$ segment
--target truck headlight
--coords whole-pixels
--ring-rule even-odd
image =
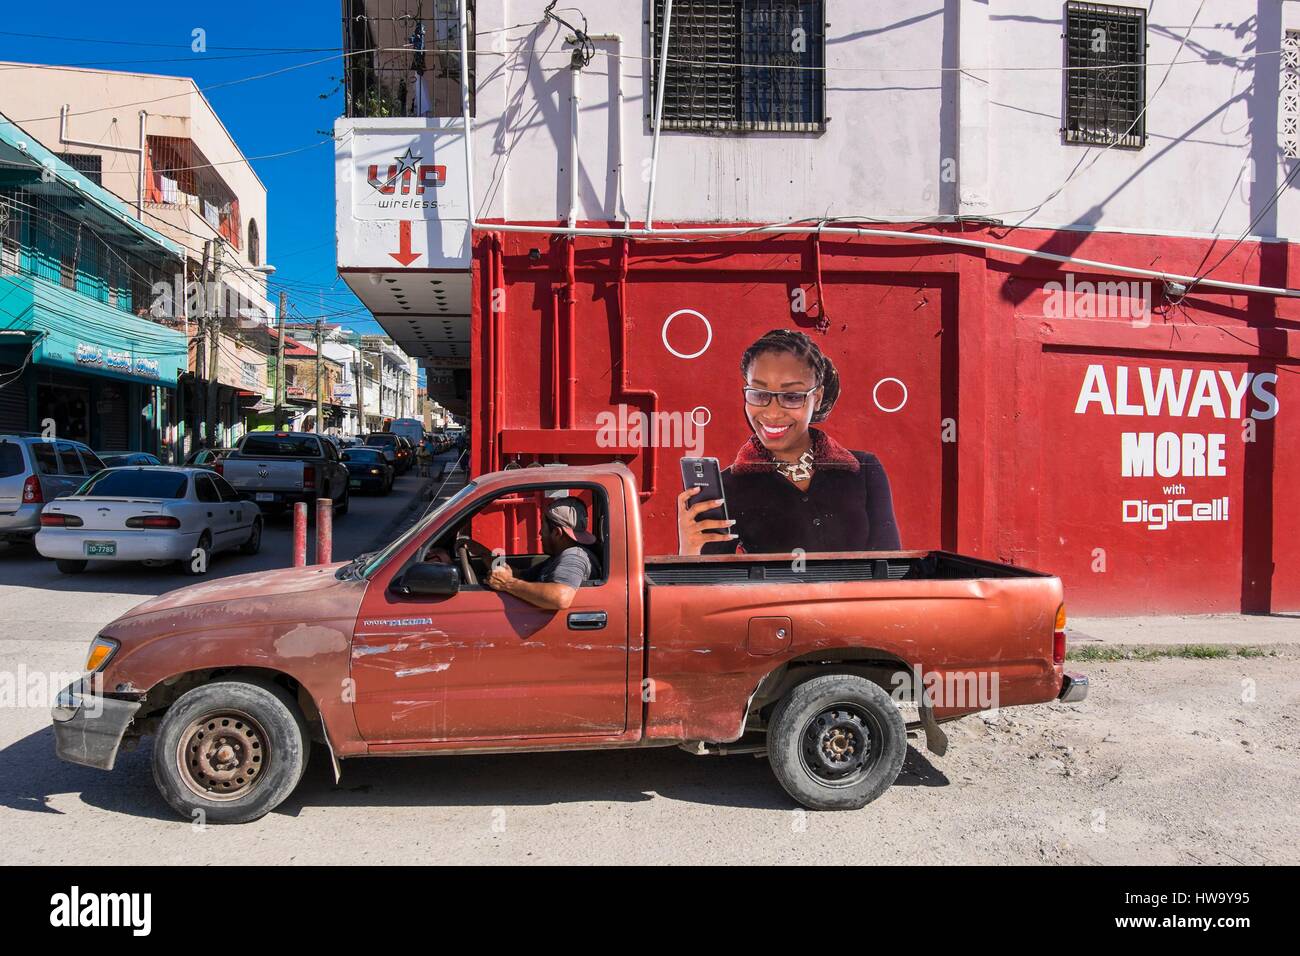
[[[87,658],[85,668],[88,674],[95,674],[103,668],[119,647],[118,642],[98,636],[92,641]]]

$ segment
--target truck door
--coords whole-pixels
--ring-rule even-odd
[[[394,562],[372,576],[355,629],[352,659],[356,720],[362,736],[371,743],[560,738],[617,736],[626,730],[628,695],[627,555],[610,540],[608,515],[622,513],[623,501],[610,502],[604,487],[545,486],[540,483],[479,503],[472,512],[431,534],[406,562]],[[403,596],[388,586],[414,560],[456,561],[456,539],[468,536],[491,548],[503,543],[504,558],[517,572],[545,560],[538,539],[546,492],[586,496],[601,565],[600,578],[584,583],[568,610],[548,611],[463,578],[459,592],[445,597]],[[486,561],[472,561],[470,577],[485,581]]]

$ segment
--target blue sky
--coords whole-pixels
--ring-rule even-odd
[[[161,5],[130,0],[66,0],[58,4],[5,4],[5,16],[0,19],[0,60],[73,65],[192,77],[201,88],[305,64],[314,64],[204,92],[269,192],[265,260],[278,268],[271,282],[271,299],[284,287],[290,295],[290,316],[325,314],[357,331],[381,332],[335,272],[333,149],[326,141],[343,106],[340,5],[332,0],[226,0],[222,3]],[[206,53],[191,50],[195,29],[205,30]],[[277,158],[255,158],[307,146],[312,147]],[[268,52],[309,48],[316,52]]]

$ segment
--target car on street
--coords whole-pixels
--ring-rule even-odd
[[[215,466],[244,499],[254,501],[266,514],[282,511],[300,501],[307,502],[312,511],[317,498],[332,500],[335,514],[341,516],[349,510],[349,471],[340,459],[340,452],[333,442],[322,436],[307,432],[289,432],[253,431],[243,437],[232,452]]]
[[[79,442],[24,435],[0,434],[0,542],[30,543],[40,529],[40,512],[46,502],[76,490],[92,475],[103,469],[104,464],[89,447]]]
[[[56,498],[44,505],[35,544],[40,555],[55,559],[59,571],[72,575],[84,571],[89,560],[159,563],[179,561],[185,574],[204,575],[213,554],[235,548],[248,555],[259,552],[264,521],[256,504],[242,500],[225,479],[205,469],[165,466],[131,466],[101,470],[71,495]]]
[[[224,460],[234,449],[230,448],[204,448],[192,452],[186,459],[184,465],[188,467],[199,467],[214,470],[217,463]]]
[[[364,447],[352,447],[344,450],[341,457],[349,472],[349,486],[352,491],[385,495],[391,491],[395,477],[394,469],[388,462],[380,449]]]
[[[948,749],[942,723],[994,708],[1084,699],[1088,679],[1065,671],[1065,613],[1059,577],[944,551],[808,553],[792,564],[789,553],[644,557],[637,482],[626,465],[612,464],[500,471],[478,477],[385,547],[347,562],[242,575],[180,589],[147,601],[105,626],[90,645],[85,678],[62,691],[52,712],[56,753],[66,761],[111,771],[123,738],[153,735],[152,774],[164,798],[184,818],[224,824],[256,820],[286,799],[301,779],[313,744],[325,748],[335,769],[360,757],[681,746],[692,754],[765,754],[778,783],[803,807],[857,810],[886,792],[900,773],[912,731],[937,755]],[[586,576],[556,611],[485,586],[488,575],[520,575],[546,562],[540,530],[550,496],[577,496],[588,515]]]
[[[387,452],[386,456],[394,466],[397,474],[403,474],[413,465],[413,456],[409,448],[398,435],[388,432],[377,432],[364,436],[364,442],[365,446],[380,448]]]
[[[105,466],[109,468],[127,466],[158,466],[164,463],[152,454],[141,452],[107,452],[101,451],[96,453]]]

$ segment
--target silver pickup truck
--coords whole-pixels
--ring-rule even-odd
[[[213,465],[244,499],[256,502],[263,512],[273,513],[292,506],[297,501],[315,502],[318,497],[333,499],[335,514],[345,514],[349,506],[349,474],[332,442],[311,433],[256,431],[245,436],[225,459]]]

